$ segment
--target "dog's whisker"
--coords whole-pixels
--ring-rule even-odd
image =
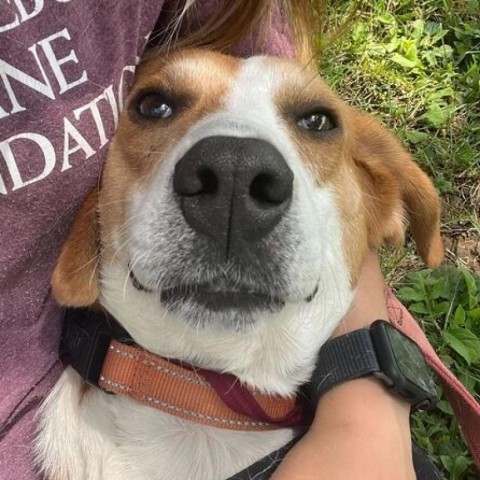
[[[125,278],[125,280],[123,286],[123,290],[124,300],[126,300],[126,292],[127,286],[130,280],[131,273],[132,273],[135,267],[135,265],[139,263],[145,255],[141,254],[137,256],[133,256],[132,261],[127,266],[127,272]]]
[[[95,284],[96,283],[99,270],[99,268],[101,260],[101,254],[98,254],[96,258],[96,261],[95,266],[92,270],[89,280],[89,284],[90,286]]]

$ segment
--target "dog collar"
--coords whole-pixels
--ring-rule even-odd
[[[60,354],[63,361],[71,366],[89,383],[109,393],[133,399],[143,404],[176,416],[206,425],[235,430],[269,430],[282,427],[293,427],[309,424],[308,406],[297,397],[292,398],[258,393],[240,383],[237,377],[191,366],[154,355],[137,345],[125,330],[108,314],[85,309],[72,309],[67,311],[60,347]]]

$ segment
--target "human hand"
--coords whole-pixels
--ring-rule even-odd
[[[386,480],[415,480],[412,458],[409,419],[410,405],[390,392],[376,379],[370,376],[340,384],[328,392],[320,399],[312,426],[306,434],[290,452],[272,477],[273,480]],[[365,260],[358,282],[355,299],[350,310],[336,329],[333,336],[338,336],[360,328],[368,327],[375,320],[388,318],[384,294],[384,283],[376,253],[370,253]]]

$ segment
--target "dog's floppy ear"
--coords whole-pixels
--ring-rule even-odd
[[[98,187],[96,187],[87,197],[77,214],[71,231],[63,247],[52,276],[52,287],[53,295],[57,302],[65,306],[76,307],[91,305],[95,303],[98,297],[98,286],[97,269],[99,249],[97,227]]]
[[[424,262],[430,267],[438,265],[443,260],[443,249],[440,234],[440,199],[430,179],[417,165],[395,137],[371,117],[353,111],[351,117],[354,121],[353,126],[355,134],[353,156],[356,163],[360,168],[360,174],[367,190],[365,198],[367,212],[368,232],[370,247],[378,247],[384,242],[397,246],[404,242],[405,219],[409,222],[413,239]]]

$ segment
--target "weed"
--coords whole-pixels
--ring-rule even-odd
[[[327,49],[320,63],[320,71],[330,84],[339,90],[342,96],[365,111],[374,113],[404,141],[444,195],[446,203],[452,197],[465,197],[465,204],[457,206],[455,214],[460,214],[472,207],[471,194],[480,181],[480,12],[479,1],[462,2],[462,8],[453,8],[452,2],[433,0],[425,1],[397,0],[372,2],[367,4],[347,35],[341,41]],[[332,2],[332,23],[338,23],[349,10],[352,2]]]

